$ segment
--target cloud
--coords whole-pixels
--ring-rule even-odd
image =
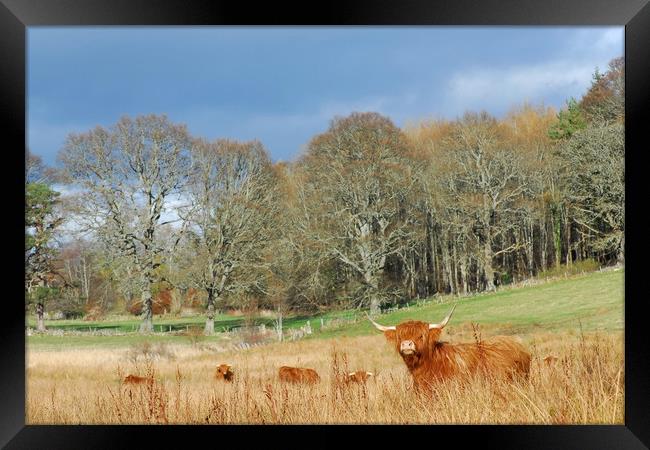
[[[580,97],[590,85],[594,71],[598,67],[601,71],[605,71],[610,60],[623,54],[623,27],[608,27],[604,29],[582,28],[576,29],[566,40],[565,45],[557,49],[555,57],[532,64],[514,64],[496,69],[492,67],[476,67],[457,71],[450,76],[444,101],[447,114],[459,114],[466,110],[486,109],[496,114],[504,112],[513,105],[526,101],[537,103],[553,104],[560,106],[571,96]]]
[[[584,57],[590,55],[592,58],[596,56],[603,56],[615,54],[619,55],[623,55],[624,39],[624,27],[606,27],[596,31],[590,28],[581,29],[577,29],[573,35],[573,38],[567,41],[566,46],[566,52],[579,57]]]
[[[624,29],[617,27],[615,28],[611,28],[606,30],[602,33],[601,37],[597,39],[594,45],[600,51],[606,52],[617,51],[623,54],[624,39],[623,41],[624,33],[623,35]]]
[[[592,65],[576,64],[569,62],[554,62],[529,66],[510,67],[505,69],[496,70],[492,69],[480,69],[465,73],[460,73],[453,76],[449,83],[449,96],[454,104],[470,109],[479,108],[485,108],[489,106],[506,105],[527,100],[538,100],[559,92],[571,91],[575,92],[588,88],[594,68]]]

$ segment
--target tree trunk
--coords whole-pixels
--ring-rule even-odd
[[[534,271],[534,239],[535,237],[533,221],[529,219],[527,222],[527,225],[526,232],[527,230],[525,252],[526,250],[526,267],[528,272],[528,276],[532,278]]]
[[[37,331],[40,332],[44,332],[46,331],[44,323],[44,304],[40,302],[36,304],[37,326]]]
[[[493,254],[491,246],[489,239],[484,243],[484,269],[486,280],[486,291],[495,291],[494,276],[494,270],[492,266]]]
[[[381,313],[380,304],[380,299],[378,295],[378,275],[374,274],[370,271],[364,272],[364,284],[368,287],[370,299],[370,315],[377,315]]]
[[[625,238],[624,231],[621,238],[621,240],[619,250],[617,256],[617,262],[622,265],[624,264],[625,246]]]
[[[540,230],[540,270],[545,271],[547,267],[547,254],[546,252],[548,243],[546,242],[548,241],[546,225],[546,219],[544,218],[540,224],[539,228]]]
[[[562,247],[561,234],[561,216],[559,212],[556,207],[552,209],[552,216],[553,233],[555,252],[555,266],[559,266],[561,262],[561,251]]]
[[[437,234],[435,234],[435,229],[432,223],[431,230],[430,241],[431,263],[431,272],[430,272],[432,283],[429,290],[429,294],[434,293],[441,291],[441,275],[442,271],[439,268],[438,246],[437,243]]]
[[[153,315],[152,306],[152,298],[151,291],[148,285],[143,291],[141,296],[142,302],[142,322],[139,329],[140,333],[149,333],[153,332],[153,324],[152,319]]]
[[[455,284],[455,278],[453,275],[449,253],[448,247],[448,243],[443,243],[442,248],[442,264],[444,269],[444,273],[446,276],[444,281],[449,287],[451,295],[455,295],[457,291]]]
[[[215,307],[214,305],[215,301],[214,297],[215,297],[213,289],[208,289],[207,292],[208,296],[207,307],[207,318],[204,331],[204,335],[210,335],[214,334],[214,325]]]
[[[373,293],[371,298],[370,305],[370,315],[372,316],[379,315],[381,311],[380,307],[380,303],[379,299],[377,295]]]
[[[276,331],[278,337],[278,341],[282,342],[283,338],[283,316],[282,312],[278,307],[278,313]]]
[[[468,285],[469,283],[467,273],[467,260],[466,256],[462,256],[461,259],[460,264],[460,268],[461,276],[463,287],[463,294],[466,296],[468,293]]]
[[[571,265],[573,261],[573,256],[571,247],[572,239],[572,233],[571,224],[569,220],[568,213],[567,211],[565,214],[566,241],[567,245],[567,253],[566,262],[567,266]]]
[[[453,274],[454,282],[456,289],[456,293],[459,294],[460,288],[461,280],[458,268],[459,264],[459,261],[457,247],[458,243],[455,239],[452,244],[452,260]]]
[[[410,279],[410,286],[409,284],[411,298],[416,297],[418,294],[416,288],[416,268],[415,257],[414,252],[411,252],[409,263]]]

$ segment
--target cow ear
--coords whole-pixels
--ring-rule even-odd
[[[433,342],[437,342],[439,340],[442,330],[437,328],[433,328],[428,331],[428,335],[429,341]]]
[[[386,338],[389,342],[393,343],[395,342],[397,338],[396,334],[396,330],[388,330],[384,332],[384,334]]]

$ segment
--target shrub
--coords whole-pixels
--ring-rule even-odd
[[[84,316],[87,305],[78,301],[78,299],[72,299],[61,297],[53,299],[47,304],[47,308],[52,312],[51,316],[53,317],[64,319],[76,319]]]
[[[89,321],[95,321],[100,319],[104,316],[105,312],[101,306],[101,305],[94,303],[86,305],[85,311],[85,315],[84,320]]]
[[[538,277],[541,278],[549,278],[560,277],[595,271],[599,269],[600,267],[599,263],[592,259],[587,259],[581,260],[575,262],[570,265],[559,265],[545,271],[539,272]]]
[[[154,296],[153,295],[152,310],[153,314],[157,315],[172,311],[172,296],[170,290],[164,290],[159,292]],[[134,315],[140,315],[142,312],[142,301],[138,299],[138,300],[132,302],[127,308],[130,313]]]

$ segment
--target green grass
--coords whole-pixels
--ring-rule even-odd
[[[490,327],[500,332],[527,333],[533,331],[577,331],[581,328],[585,331],[601,330],[605,331],[622,330],[624,325],[624,270],[605,272],[596,272],[553,281],[535,286],[506,289],[494,293],[456,298],[448,297],[444,299],[444,303],[430,303],[420,307],[414,307],[381,316],[377,321],[385,325],[394,325],[406,320],[420,320],[430,322],[439,322],[444,318],[453,303],[458,304],[450,324],[458,325],[471,322]],[[337,330],[325,331],[316,337],[355,336],[375,332],[373,326],[367,321],[363,321]]]
[[[40,350],[53,350],[77,348],[122,348],[131,346],[131,345],[145,342],[154,343],[162,342],[166,343],[191,344],[190,338],[186,336],[162,335],[158,334],[146,335],[141,335],[137,333],[131,333],[127,335],[108,336],[86,335],[88,336],[71,335],[62,336],[46,335],[35,335],[27,337],[28,343],[28,347]],[[200,343],[213,343],[222,339],[218,336],[202,337]]]
[[[121,332],[130,332],[137,331],[142,321],[139,317],[134,316],[120,319],[110,318],[100,321],[68,320],[45,320],[46,328],[52,330],[79,331],[111,330]],[[190,317],[178,318],[159,318],[154,315],[154,332],[182,331],[188,328],[203,327],[206,320],[205,314]],[[221,331],[243,326],[246,318],[226,315],[215,315],[215,331]],[[285,327],[290,328],[300,327],[314,317],[300,316],[286,318],[284,322]],[[266,324],[268,326],[273,326],[274,319],[270,318],[255,317],[252,322],[256,325]],[[31,315],[28,319],[28,326],[36,328],[36,319]]]
[[[534,286],[518,288],[505,288],[495,293],[456,298],[449,296],[418,307],[414,306],[381,316],[377,321],[383,324],[392,325],[407,320],[438,322],[443,319],[453,302],[457,305],[450,325],[477,323],[493,332],[526,334],[537,331],[567,331],[578,332],[581,328],[585,331],[611,331],[622,330],[624,325],[624,270],[576,275]],[[92,346],[121,347],[143,341],[189,343],[189,338],[183,336],[161,335],[143,336],[136,333],[130,333],[124,336],[63,336],[37,335],[28,337],[28,345],[35,348],[46,349]],[[355,336],[377,333],[367,319],[330,329],[320,330],[320,318],[351,317],[356,314],[364,317],[362,312],[349,310],[333,312],[313,317],[289,317],[283,322],[286,328],[300,327],[310,320],[314,332],[309,338],[314,339],[341,336]],[[46,326],[51,329],[82,330],[108,328],[129,332],[139,327],[139,318],[101,322],[86,322],[79,320],[57,321],[47,321]],[[154,320],[155,332],[161,324],[164,329],[180,330],[189,327],[202,327],[206,316],[186,318]],[[243,325],[244,318],[223,315],[215,318],[215,330]],[[257,318],[254,323],[265,323],[270,326],[273,319]],[[219,336],[206,338],[201,342],[212,342],[220,340]]]
[[[110,318],[106,320],[98,321],[70,320],[45,320],[46,328],[54,330],[59,329],[69,331],[83,331],[107,329],[122,332],[130,332],[138,329],[140,325],[141,321],[137,316],[117,319]],[[155,332],[159,332],[162,326],[164,331],[169,331],[170,326],[172,331],[180,331],[190,327],[204,326],[206,320],[206,316],[198,316],[179,318],[168,318],[162,319],[154,317]],[[215,323],[218,328],[225,327],[229,329],[236,326],[241,326],[244,319],[225,315],[219,315],[215,317]],[[34,317],[30,316],[28,322],[30,327],[35,328],[36,322]]]

